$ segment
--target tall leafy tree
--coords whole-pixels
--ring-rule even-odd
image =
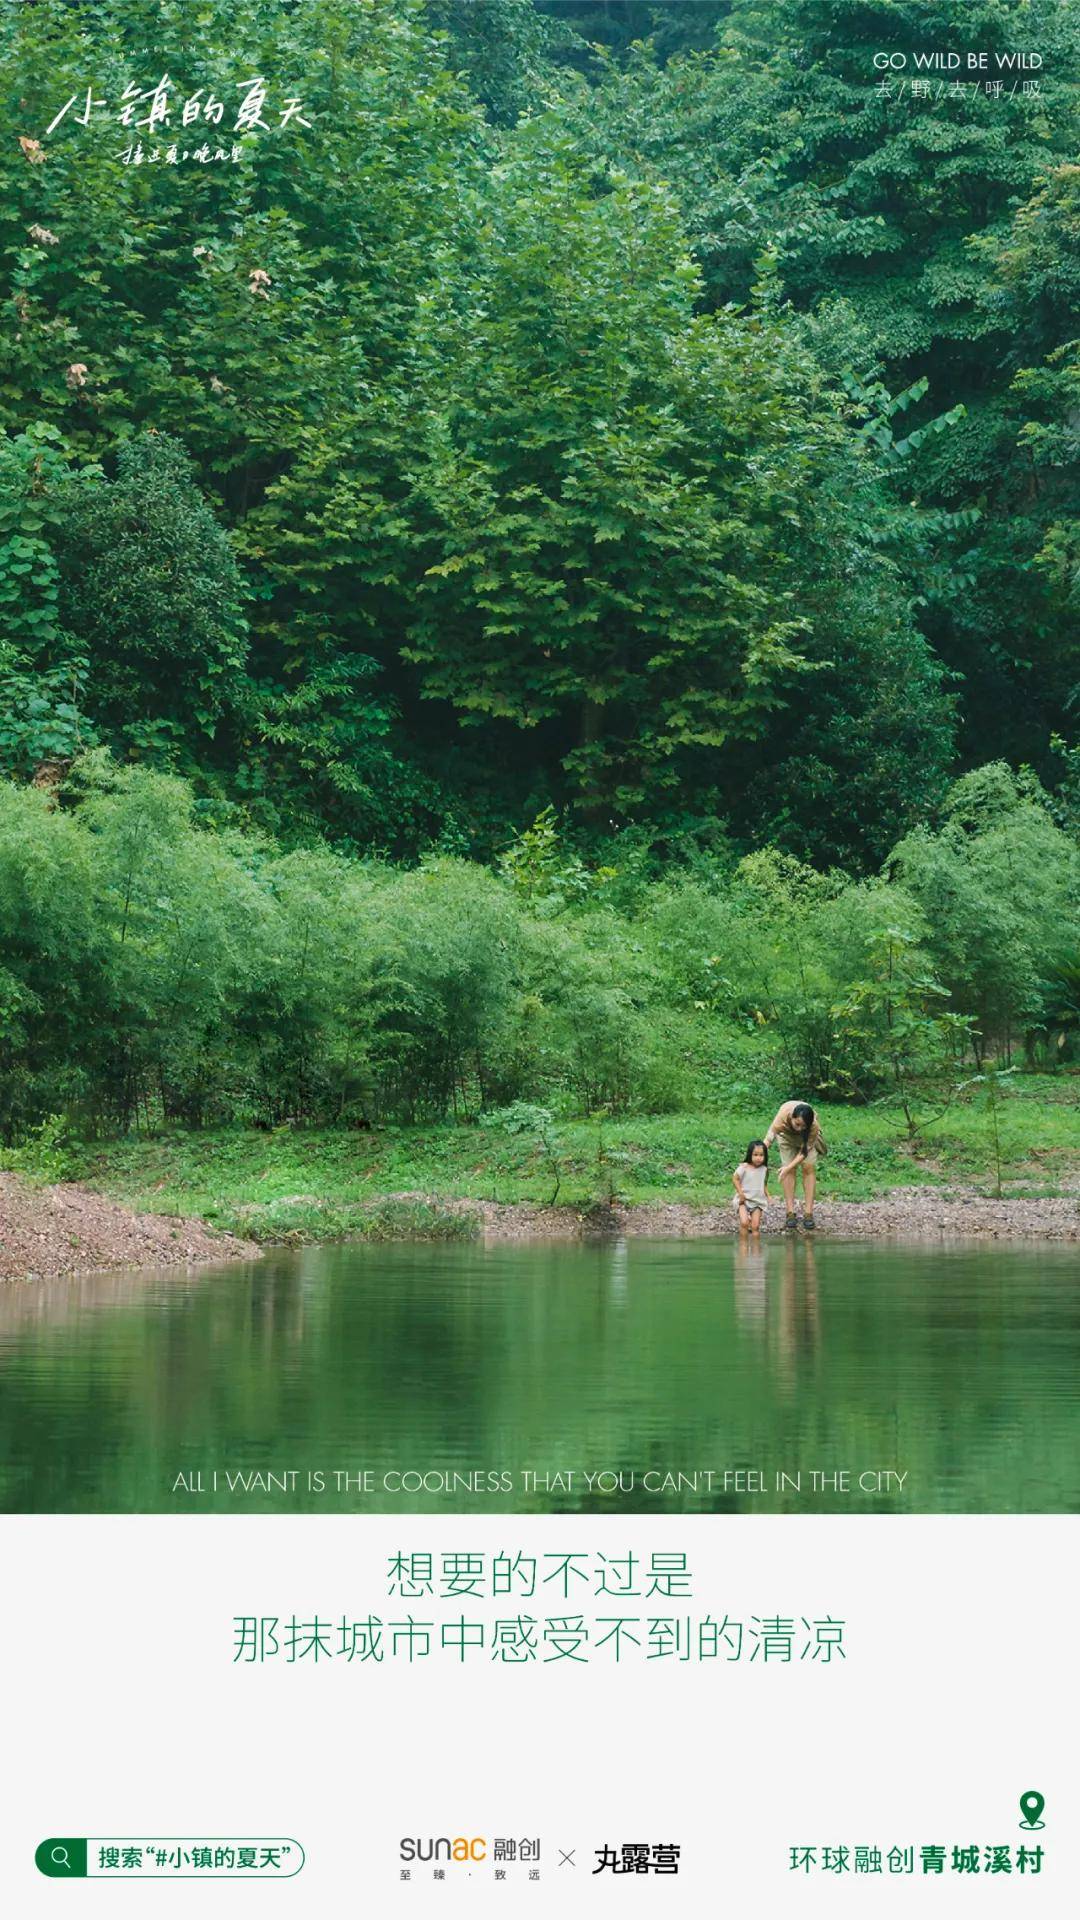
[[[840,580],[854,564],[854,521],[873,482],[871,455],[860,451],[846,421],[844,396],[829,387],[799,335],[766,300],[750,315],[697,316],[700,281],[669,194],[612,170],[599,183],[555,116],[534,123],[498,176],[488,232],[465,278],[431,314],[428,448],[413,493],[425,563],[406,655],[421,665],[427,697],[449,699],[467,724],[492,716],[524,730],[539,730],[560,755],[571,793],[589,809],[639,810],[663,787],[721,774],[732,743],[762,737],[769,715],[791,696],[811,637],[824,658]],[[857,630],[867,613],[855,593],[845,599],[842,625]]]

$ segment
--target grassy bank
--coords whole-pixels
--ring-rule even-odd
[[[72,1149],[63,1171],[140,1210],[191,1215],[254,1240],[321,1239],[361,1232],[377,1237],[402,1237],[419,1232],[458,1235],[469,1225],[437,1204],[450,1199],[548,1204],[558,1181],[558,1204],[580,1209],[613,1199],[637,1204],[676,1201],[706,1208],[730,1197],[730,1170],[770,1115],[736,1108],[693,1115],[558,1122],[546,1148],[534,1136],[486,1126],[389,1127],[373,1132],[300,1130],[169,1133]],[[899,1186],[963,1187],[988,1196],[996,1191],[999,1164],[1004,1191],[1016,1197],[1074,1193],[1080,1183],[1080,1074],[1017,1078],[996,1111],[997,1151],[993,1115],[982,1102],[959,1102],[916,1143],[906,1142],[899,1117],[883,1108],[819,1107],[830,1150],[819,1187],[822,1199],[868,1200]]]

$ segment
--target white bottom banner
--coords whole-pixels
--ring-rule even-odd
[[[3,1738],[2,1906],[13,1915],[285,1913],[325,1920],[387,1914],[573,1916],[642,1909],[691,1915],[965,1914],[1074,1915],[1080,1901],[1075,1626],[1060,1610],[1074,1595],[1078,1523],[1067,1517],[686,1517],[604,1516],[17,1517],[0,1520]],[[276,1892],[237,1891],[236,1881],[285,1882]]]

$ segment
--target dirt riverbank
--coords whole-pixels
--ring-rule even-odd
[[[258,1257],[256,1243],[215,1231],[196,1219],[138,1213],[76,1184],[32,1187],[10,1174],[0,1174],[0,1280],[50,1279],[127,1268],[209,1263]],[[822,1201],[816,1214],[819,1239],[931,1241],[969,1239],[1080,1241],[1080,1197],[990,1199],[961,1189],[898,1188],[870,1201]],[[430,1205],[434,1221],[456,1213],[472,1224],[481,1240],[575,1239],[627,1235],[663,1238],[731,1236],[738,1230],[731,1206],[697,1207],[675,1201],[592,1209],[456,1199],[410,1191],[385,1198]],[[784,1226],[783,1207],[770,1207],[764,1230],[766,1238],[780,1237]],[[414,1229],[407,1238],[426,1237]]]
[[[0,1173],[0,1281],[53,1278],[120,1268],[179,1265],[257,1257],[259,1249],[250,1243],[213,1231],[199,1221],[135,1212],[72,1183],[33,1188],[11,1174]]]

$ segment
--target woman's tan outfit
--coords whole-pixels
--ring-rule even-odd
[[[819,1157],[826,1157],[827,1149],[821,1129],[815,1117],[808,1136],[791,1125],[791,1117],[796,1105],[805,1103],[790,1100],[781,1106],[764,1137],[767,1147],[778,1143],[785,1164],[797,1156],[802,1156],[802,1164],[816,1167]],[[807,1150],[803,1155],[804,1144]]]

